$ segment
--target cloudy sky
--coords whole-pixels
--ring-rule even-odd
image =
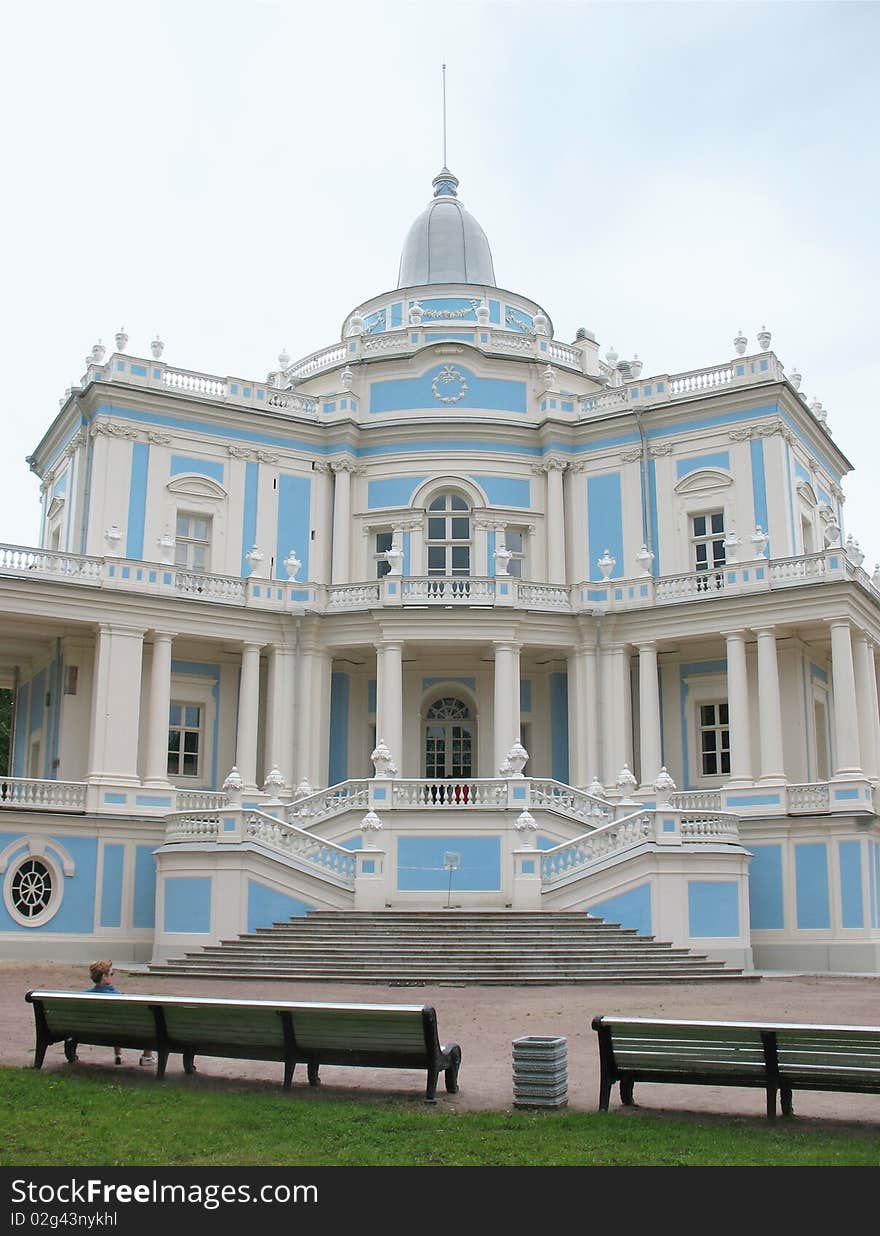
[[[875,473],[880,445],[876,369],[880,275],[878,3],[645,3],[538,0],[398,0],[394,3],[272,0],[152,0],[77,3],[32,0],[7,12],[0,97],[4,118],[3,264],[4,440],[0,542],[34,545],[38,527],[38,486],[25,461],[58,410],[59,395],[83,374],[85,354],[100,336],[108,346],[122,324],[140,356],[160,332],[170,365],[263,379],[283,346],[295,357],[336,341],[345,314],[363,299],[395,285],[404,232],[428,199],[441,158],[440,64],[448,64],[448,153],[463,199],[489,235],[499,284],[541,301],[565,341],[583,324],[626,358],[638,351],[647,373],[680,371],[729,360],[739,328],[750,338],[766,323],[780,358],[826,406],[835,440],[859,470],[845,480],[847,528],[860,540],[869,570],[880,557]]]

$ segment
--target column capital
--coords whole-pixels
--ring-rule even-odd
[[[377,652],[396,650],[402,651],[405,645],[406,640],[395,638],[383,638],[378,640],[374,641],[374,646]]]
[[[641,651],[652,651],[656,652],[658,647],[658,641],[655,639],[650,639],[646,640],[634,640],[633,645],[641,655]]]
[[[721,631],[720,633],[725,640],[730,640],[734,639],[744,641],[748,637],[749,629],[745,628],[736,628],[734,629]]]
[[[569,466],[568,461],[561,456],[551,455],[544,459],[537,466],[537,471],[549,474],[555,472],[563,473]]]
[[[241,652],[255,652],[260,653],[264,643],[250,640],[245,640],[241,642]]]
[[[520,641],[508,639],[492,640],[495,652],[502,651],[519,652],[523,646]]]
[[[766,624],[768,625],[758,626],[752,628],[755,635],[758,638],[770,636],[777,639],[777,627],[773,624]]]
[[[152,629],[149,633],[154,643],[159,642],[171,642],[177,637],[178,633]]]
[[[352,475],[361,473],[364,469],[354,459],[346,458],[342,458],[329,461],[330,470],[336,475],[347,473]]]
[[[856,633],[856,629],[851,618],[847,616],[842,615],[825,619],[830,630],[836,627],[845,627],[849,629],[853,635]]]

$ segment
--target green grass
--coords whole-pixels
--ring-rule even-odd
[[[769,1126],[760,1118],[679,1119],[637,1109],[602,1113],[530,1112],[458,1113],[426,1107],[419,1101],[349,1099],[296,1087],[290,1092],[244,1083],[200,1087],[189,1079],[172,1077],[160,1084],[143,1077],[128,1079],[104,1072],[39,1072],[29,1069],[1,1069],[0,1100],[3,1109],[0,1160],[3,1165],[69,1166],[572,1165],[877,1165],[880,1154],[880,1131],[854,1126],[834,1127],[805,1119]]]

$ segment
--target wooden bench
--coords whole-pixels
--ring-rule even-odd
[[[792,1116],[794,1090],[880,1093],[880,1027],[770,1023],[687,1021],[609,1016],[596,1016],[591,1025],[598,1035],[601,1072],[599,1109],[607,1112],[613,1084],[618,1083],[621,1103],[632,1106],[635,1081],[758,1088],[766,1091],[767,1118],[775,1119],[778,1093],[783,1115]]]
[[[282,1002],[142,995],[110,995],[32,990],[24,997],[33,1005],[36,1025],[35,1068],[41,1068],[48,1045],[63,1041],[67,1061],[75,1062],[78,1043],[152,1050],[157,1053],[157,1078],[163,1078],[170,1053],[182,1053],[184,1072],[195,1073],[195,1057],[201,1055],[284,1062],[284,1088],[290,1088],[296,1064],[305,1063],[309,1084],[318,1085],[321,1064],[427,1070],[426,1100],[434,1102],[440,1071],[444,1072],[447,1093],[457,1092],[461,1053],[458,1044],[440,1046],[435,1011],[432,1006]]]

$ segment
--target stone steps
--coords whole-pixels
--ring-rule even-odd
[[[749,978],[741,970],[584,914],[496,911],[449,911],[316,912],[213,945],[149,968],[151,973],[206,978],[269,978],[287,981],[334,981],[396,986],[453,985],[555,985],[596,982],[700,982]]]

